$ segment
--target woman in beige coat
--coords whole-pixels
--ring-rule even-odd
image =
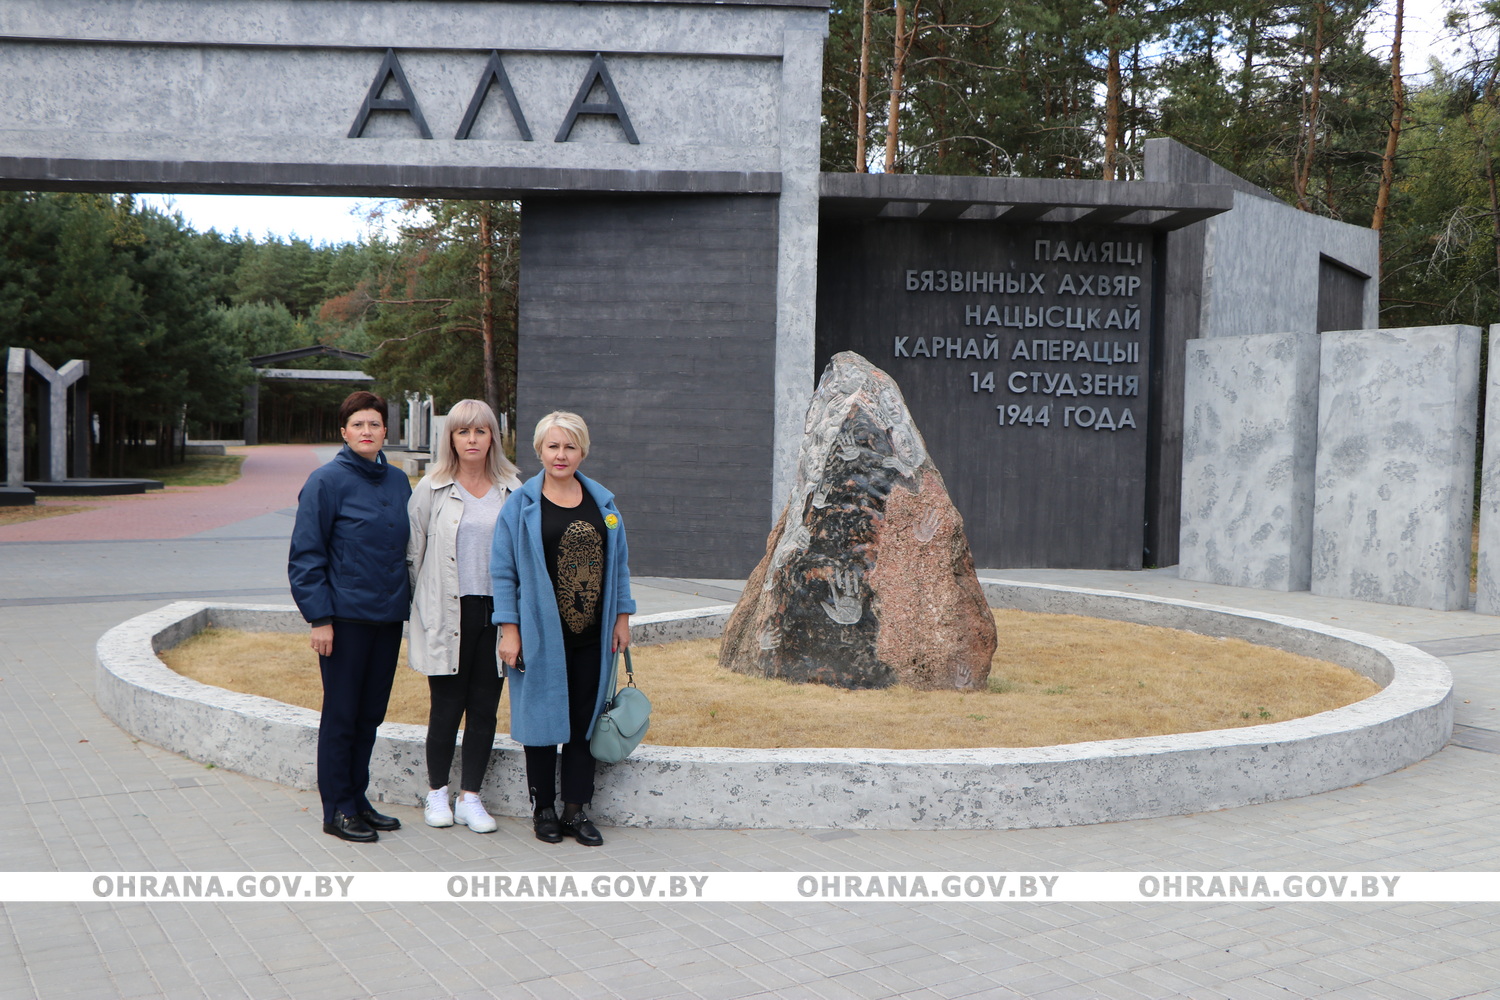
[[[425,802],[425,820],[429,826],[446,827],[458,822],[478,833],[492,832],[497,826],[479,798],[492,748],[503,681],[496,659],[497,629],[491,622],[493,607],[490,591],[489,558],[496,517],[510,492],[520,486],[516,468],[504,457],[496,417],[487,403],[463,399],[449,411],[433,468],[413,490],[408,507],[410,526],[407,560],[413,594],[409,640],[409,664],[428,677],[431,702],[426,750],[430,790]],[[450,805],[449,779],[460,720],[464,723],[460,797]]]

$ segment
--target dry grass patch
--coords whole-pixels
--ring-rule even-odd
[[[174,671],[202,683],[244,693],[254,694],[317,711],[321,709],[322,689],[317,656],[311,651],[308,633],[245,632],[209,627],[159,656]],[[425,677],[406,667],[406,644],[403,640],[398,668],[387,714],[388,721],[426,725],[430,698]]]
[[[1232,639],[1216,639],[1182,631],[1089,618],[996,610],[1001,637],[987,692],[922,692],[904,688],[855,692],[746,677],[717,666],[717,638],[634,648],[638,682],[655,707],[648,742],[660,745],[748,747],[1025,747],[1240,727],[1307,716],[1359,701],[1379,690],[1375,683],[1344,667]],[[172,668],[199,681],[318,709],[321,695],[317,665],[305,635],[208,630],[162,655]],[[426,679],[405,667],[404,649],[388,720],[426,725],[428,706]],[[509,710],[501,706],[502,731]]]

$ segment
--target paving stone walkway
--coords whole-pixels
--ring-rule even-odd
[[[152,497],[95,511],[52,519],[36,538],[0,528],[0,786],[10,791],[0,817],[0,872],[43,871],[560,871],[1495,871],[1500,848],[1500,619],[1183,583],[1170,570],[1138,573],[1012,571],[1006,577],[1178,596],[1329,621],[1419,644],[1445,659],[1456,676],[1458,739],[1434,757],[1360,786],[1309,798],[1198,815],[1063,829],[997,832],[705,831],[606,829],[604,848],[538,844],[522,821],[502,818],[494,835],[425,828],[417,807],[393,807],[406,826],[372,846],[348,845],[320,833],[317,796],[211,768],[133,740],[100,714],[93,701],[93,643],[110,625],[183,596],[288,601],[283,568],[295,486],[321,452],[261,463],[257,449],[239,489],[269,498],[242,506],[236,520],[194,521],[186,511],[158,519]],[[1233,997],[1450,998],[1500,995],[1500,904],[1206,902],[1093,904],[841,901],[793,903],[310,903],[116,902],[7,904],[0,908],[0,1000],[71,997],[348,998],[514,997],[523,998],[1040,998]],[[733,581],[641,580],[643,612],[719,603],[739,585]],[[197,490],[193,504],[229,509],[231,487]]]

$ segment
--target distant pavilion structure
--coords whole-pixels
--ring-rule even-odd
[[[305,369],[276,367],[287,362],[310,357],[329,357],[341,360],[361,362],[369,359],[370,355],[322,345],[314,345],[247,358],[257,377],[247,385],[245,391],[243,421],[243,437],[246,445],[258,445],[259,402],[261,381],[267,379],[371,384],[375,378],[359,370],[339,369]],[[399,426],[399,407],[392,405],[388,414],[388,426]]]

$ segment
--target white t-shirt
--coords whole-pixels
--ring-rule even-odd
[[[456,555],[460,596],[487,595],[492,591],[489,564],[494,528],[505,497],[501,488],[493,485],[483,497],[476,498],[455,481],[453,490],[465,504],[456,537]]]

